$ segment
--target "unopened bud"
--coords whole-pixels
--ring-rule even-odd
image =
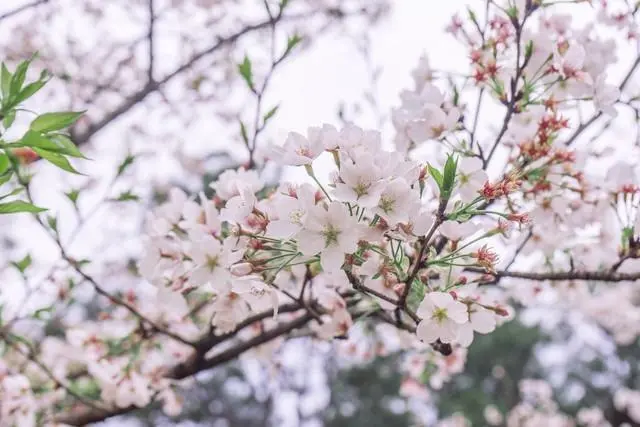
[[[253,267],[250,263],[244,262],[242,263],[232,265],[230,270],[232,275],[239,277],[248,275],[253,271]]]

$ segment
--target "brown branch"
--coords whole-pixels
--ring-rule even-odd
[[[251,349],[302,327],[314,318],[311,314],[307,313],[290,322],[282,324],[250,339],[242,342],[216,355],[209,359],[205,359],[203,353],[198,353],[188,361],[174,366],[167,372],[167,377],[173,379],[183,379],[194,375],[200,372],[213,368],[236,358],[241,354]],[[77,426],[81,426],[92,423],[104,420],[111,417],[124,414],[141,408],[133,407],[121,408],[113,407],[106,410],[85,409],[72,413],[63,414],[56,418],[56,422]]]
[[[598,111],[597,113],[593,115],[590,119],[580,125],[572,134],[565,143],[566,147],[572,145],[582,133],[586,130],[594,123],[603,115],[602,111]],[[622,93],[629,83],[633,75],[640,64],[640,54],[636,59],[620,84],[619,87],[620,92]]]
[[[0,15],[0,21],[9,18],[29,9],[45,4],[49,2],[49,0],[37,0],[30,3],[24,5],[18,8]]]
[[[523,272],[499,270],[492,274],[497,280],[504,277],[513,278],[518,278],[528,280],[544,281],[545,280],[554,281],[577,280],[583,280],[607,282],[635,281],[640,279],[640,273],[619,273],[604,271],[571,271],[543,273]],[[470,267],[464,270],[478,273],[486,273],[485,269]]]

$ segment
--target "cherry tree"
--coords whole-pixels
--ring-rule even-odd
[[[264,1],[265,20],[255,24],[221,23],[240,28],[200,50],[201,40],[190,40],[189,59],[174,67],[154,57],[161,21],[167,24],[198,8],[215,12],[203,15],[202,25],[238,18],[231,4],[224,15],[205,1],[160,5],[151,0],[141,10],[140,3],[115,5],[135,21],[146,11],[143,37],[123,42],[129,49],[113,69],[105,70],[124,51],[119,46],[95,56],[89,40],[72,43],[75,62],[60,62],[56,74],[45,102],[56,103],[65,93],[73,111],[89,107],[88,113],[48,113],[36,116],[23,134],[2,133],[7,193],[6,212],[32,212],[26,223],[45,232],[60,256],[44,279],[30,278],[31,256],[13,261],[10,277],[22,277],[25,289],[16,300],[4,286],[0,334],[3,346],[0,362],[0,424],[5,425],[86,425],[159,403],[169,416],[181,412],[181,394],[196,376],[245,355],[270,364],[281,345],[297,340],[332,341],[357,363],[388,353],[402,353],[404,381],[399,391],[413,400],[426,401],[465,368],[468,352],[478,335],[489,334],[533,307],[579,314],[585,323],[596,325],[621,346],[636,343],[640,334],[637,286],[640,281],[640,230],[637,139],[627,135],[639,118],[634,74],[640,63],[637,47],[637,5],[622,1],[487,0],[464,9],[447,24],[446,32],[466,48],[469,68],[452,73],[440,72],[425,55],[412,73],[414,86],[403,91],[391,115],[395,138],[386,142],[378,129],[320,124],[304,133],[291,132],[284,141],[269,141],[262,132],[277,116],[277,106],[264,106],[264,96],[274,72],[304,41],[286,23],[298,20],[321,29],[350,15],[330,2]],[[144,231],[131,237],[137,242],[131,260],[77,252],[70,246],[96,212],[81,205],[86,177],[72,178],[76,189],[66,192],[76,218],[42,213],[37,194],[44,160],[70,173],[91,160],[68,161],[68,157],[84,158],[84,144],[130,112],[130,124],[139,119],[132,111],[156,94],[165,101],[146,113],[148,118],[163,118],[170,135],[178,116],[190,125],[201,105],[219,99],[205,88],[211,76],[202,71],[222,50],[235,48],[245,35],[264,30],[270,52],[265,58],[246,53],[219,77],[223,81],[234,78],[253,102],[251,114],[232,114],[233,130],[243,149],[243,165],[218,174],[205,191],[193,195],[178,186],[169,190],[166,199],[148,209],[151,194],[136,194],[131,168],[146,159],[133,151],[117,164],[106,194],[96,203],[134,204],[132,217],[144,215]],[[522,402],[506,413],[491,405],[484,410],[487,424],[513,426],[603,426],[640,423],[640,389],[627,384],[610,395],[618,415],[608,419],[603,407],[582,407],[575,416],[561,412],[548,382],[528,378],[518,384]],[[8,129],[27,111],[19,106],[48,82],[48,74],[25,86],[27,68],[38,60],[2,70],[2,125]],[[40,1],[0,16],[13,17],[35,7],[55,26],[59,4]],[[272,172],[281,167],[294,168],[306,178],[289,183]],[[174,81],[196,85],[188,99],[174,99]],[[95,25],[104,11],[88,0],[84,24]],[[468,425],[462,414],[437,421],[439,426]],[[43,49],[40,57],[56,65],[55,49]],[[111,244],[128,253],[127,243],[114,234]],[[117,66],[147,58],[140,69]],[[97,72],[107,72],[110,81],[90,79]],[[8,48],[9,59],[19,58],[21,50]],[[87,304],[97,305],[98,315],[87,312]],[[96,69],[81,66],[92,57]],[[360,7],[350,13],[376,14]],[[574,22],[579,11],[588,23]],[[15,32],[30,29],[18,21]]]

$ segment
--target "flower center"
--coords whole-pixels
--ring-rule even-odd
[[[206,265],[209,270],[213,272],[218,266],[219,264],[219,260],[218,256],[213,257],[209,256],[207,256]]]
[[[447,309],[445,308],[435,308],[432,315],[432,319],[436,320],[439,324],[440,323],[447,319]]]
[[[324,235],[325,243],[325,247],[327,247],[333,244],[336,244],[337,242],[338,237],[340,233],[340,230],[336,229],[333,225],[327,225],[322,232],[323,237]]]
[[[379,203],[378,207],[384,211],[382,212],[388,213],[392,212],[394,210],[395,200],[389,197],[382,196]]]

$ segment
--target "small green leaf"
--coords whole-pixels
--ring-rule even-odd
[[[263,122],[265,123],[275,115],[278,110],[279,106],[280,105],[277,105],[272,108],[265,114],[263,118]]]
[[[75,205],[77,204],[78,197],[80,193],[80,190],[76,189],[74,189],[67,192],[65,194],[70,201]]]
[[[10,167],[11,164],[8,156],[4,153],[0,152],[0,174],[4,174]]]
[[[39,116],[30,124],[30,129],[36,132],[45,133],[53,131],[65,129],[77,121],[78,118],[84,114],[84,112],[59,112],[57,113],[46,113]]]
[[[30,64],[31,60],[27,60],[22,62],[18,65],[10,83],[10,94],[12,98],[18,95],[21,90],[25,80],[27,71]]]
[[[303,40],[302,37],[297,34],[295,34],[287,38],[287,45],[284,55],[283,53],[283,57],[287,56],[299,43]]]
[[[442,191],[443,176],[442,175],[438,170],[429,164],[428,165],[428,169],[431,176],[432,176],[438,187],[439,191]]]
[[[12,102],[12,104],[16,105],[24,101],[32,96],[40,90],[49,80],[40,80],[29,84],[23,89],[20,92]]]
[[[2,63],[0,74],[0,90],[2,94],[3,105],[6,105],[9,97],[10,91],[10,85],[12,76],[8,69],[7,70],[6,64]]]
[[[50,141],[57,145],[59,148],[56,152],[67,155],[72,157],[79,158],[87,159],[82,152],[80,152],[76,145],[72,142],[70,138],[65,135],[61,134],[52,134],[47,136],[50,140]]]
[[[449,155],[445,164],[444,169],[441,191],[440,197],[444,200],[448,200],[450,197],[454,188],[457,168],[457,160],[451,155]]]
[[[6,203],[0,203],[0,214],[8,214],[25,212],[36,213],[41,212],[47,210],[44,208],[38,207],[32,204],[22,201],[19,200]]]
[[[247,147],[249,146],[249,140],[247,130],[245,125],[241,120],[240,122],[240,126],[241,136],[244,142]]]
[[[44,149],[38,148],[33,148],[34,151],[44,159],[48,161],[63,170],[76,174],[80,174],[70,163],[64,155]]]
[[[5,173],[0,174],[0,185],[2,185],[9,181],[13,174],[13,170],[9,169],[4,172]]]
[[[30,254],[27,254],[26,256],[19,261],[13,262],[12,261],[12,265],[16,267],[20,272],[20,273],[24,273],[27,268],[31,265],[32,261]]]
[[[241,75],[250,89],[254,90],[253,78],[252,69],[252,63],[246,54],[242,63],[238,64],[238,70]]]
[[[16,111],[14,110],[10,110],[5,116],[3,119],[3,127],[6,129],[10,128],[14,121],[16,116]]]
[[[116,201],[138,201],[140,197],[136,195],[129,190],[127,190],[119,195],[115,200]]]
[[[134,162],[135,160],[135,156],[128,154],[118,167],[116,176],[118,177],[122,175]]]
[[[0,196],[0,200],[4,199],[11,196],[21,193],[24,189],[23,187],[19,187],[17,188],[16,188],[10,192],[2,196]]]
[[[47,222],[49,226],[53,231],[57,232],[58,229],[57,224],[57,218],[54,216],[47,215]]]

